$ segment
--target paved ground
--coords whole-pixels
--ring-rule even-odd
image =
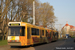
[[[0,50],[74,50],[75,44],[73,41],[75,39],[71,38],[68,38],[70,39],[63,40],[59,40],[55,42],[50,42],[52,43],[46,44],[36,45],[32,47],[28,46],[30,47],[19,47],[21,48],[17,47],[13,47],[7,46],[0,47]]]
[[[75,50],[75,45],[74,38],[68,38],[70,39],[66,39],[64,44],[55,48],[55,50]]]

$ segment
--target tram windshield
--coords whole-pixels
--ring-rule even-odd
[[[17,26],[10,26],[8,30],[8,36],[25,36],[25,27]]]

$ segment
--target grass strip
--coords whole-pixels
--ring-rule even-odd
[[[0,40],[0,46],[7,45],[7,40]]]

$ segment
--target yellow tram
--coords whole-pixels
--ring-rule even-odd
[[[58,40],[58,35],[57,31],[46,28],[38,26],[33,25],[28,23],[22,22],[9,22],[8,25],[8,45],[13,46],[25,46],[37,44],[42,43],[46,43],[44,42],[48,43],[52,41]]]

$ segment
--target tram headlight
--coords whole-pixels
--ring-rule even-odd
[[[8,40],[8,42],[11,42],[11,40]]]

